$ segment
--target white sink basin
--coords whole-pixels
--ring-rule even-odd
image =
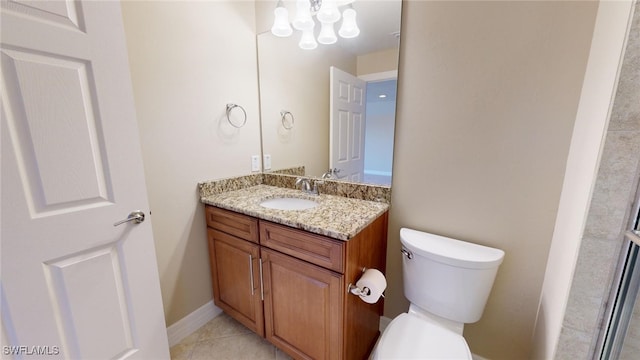
[[[265,200],[260,203],[260,206],[271,209],[284,210],[301,210],[310,209],[315,207],[319,205],[319,203],[315,201],[307,199],[299,198],[281,197],[283,198],[274,198]]]

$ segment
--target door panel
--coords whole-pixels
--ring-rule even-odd
[[[76,1],[54,1],[12,0],[3,4],[3,8],[25,16],[31,17],[43,21],[49,21],[70,29],[75,29],[83,31],[82,20],[79,16],[81,13],[80,2]]]
[[[2,1],[0,54],[2,61],[1,76],[1,133],[2,173],[1,178],[2,294],[2,345],[43,349],[42,357],[83,359],[96,358],[169,358],[168,346],[150,218],[139,224],[129,222],[117,227],[112,225],[137,209],[149,213],[121,13],[119,3],[110,1]],[[26,353],[10,352],[6,355],[22,358]]]
[[[91,82],[92,74],[84,62],[20,51],[2,49],[3,76],[7,87],[16,90],[6,93],[11,112],[7,118],[10,135],[14,143],[21,181],[25,186],[27,200],[32,217],[37,217],[107,205],[114,200],[111,185],[106,175],[108,171],[102,147],[104,142],[100,121],[94,110],[95,88]]]
[[[51,303],[55,304],[53,311],[66,347],[87,358],[120,357],[133,350],[134,342],[132,336],[133,326],[128,304],[132,301],[130,292],[125,288],[124,270],[120,259],[122,254],[114,243],[108,246],[80,253],[45,263],[44,268]],[[94,274],[102,274],[98,282]],[[109,333],[108,337],[102,337],[103,333]]]
[[[364,145],[366,120],[365,116],[366,82],[350,74],[332,66],[330,72],[330,151],[330,168],[336,170],[335,174],[340,179],[358,182],[362,181],[364,177]]]

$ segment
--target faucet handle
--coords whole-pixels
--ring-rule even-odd
[[[315,180],[313,183],[313,190],[311,190],[311,193],[317,195],[321,194],[320,193],[318,186],[319,185],[324,185],[325,183],[324,181],[320,180]]]
[[[310,180],[306,178],[300,177],[296,179],[295,187],[296,186],[301,185],[301,190],[307,192],[309,192],[311,189]]]

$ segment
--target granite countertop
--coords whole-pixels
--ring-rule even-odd
[[[296,190],[266,185],[258,185],[250,187],[201,197],[201,202],[207,204],[300,229],[341,240],[348,240],[353,237],[386,211],[390,207],[387,203],[362,200],[324,194],[312,195]],[[283,210],[271,209],[260,206],[261,202],[269,198],[288,197],[311,199],[321,204],[314,208],[303,210]]]

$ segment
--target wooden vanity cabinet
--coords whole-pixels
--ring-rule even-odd
[[[260,248],[258,242],[257,220],[243,215],[230,212],[213,207],[206,207],[206,213],[207,217],[209,250],[214,298],[214,303],[228,314],[259,335],[264,336],[264,316],[260,285]]]
[[[367,359],[379,335],[379,321],[383,308],[382,298],[375,304],[364,303],[357,296],[346,293],[348,284],[356,282],[364,268],[376,268],[385,272],[387,221],[387,213],[381,216],[353,238],[347,241],[338,240],[220,209],[207,205],[207,219],[215,304],[295,359]],[[259,232],[258,243],[253,242],[253,230]],[[250,255],[255,263],[249,267]],[[254,256],[259,253],[259,260]]]

